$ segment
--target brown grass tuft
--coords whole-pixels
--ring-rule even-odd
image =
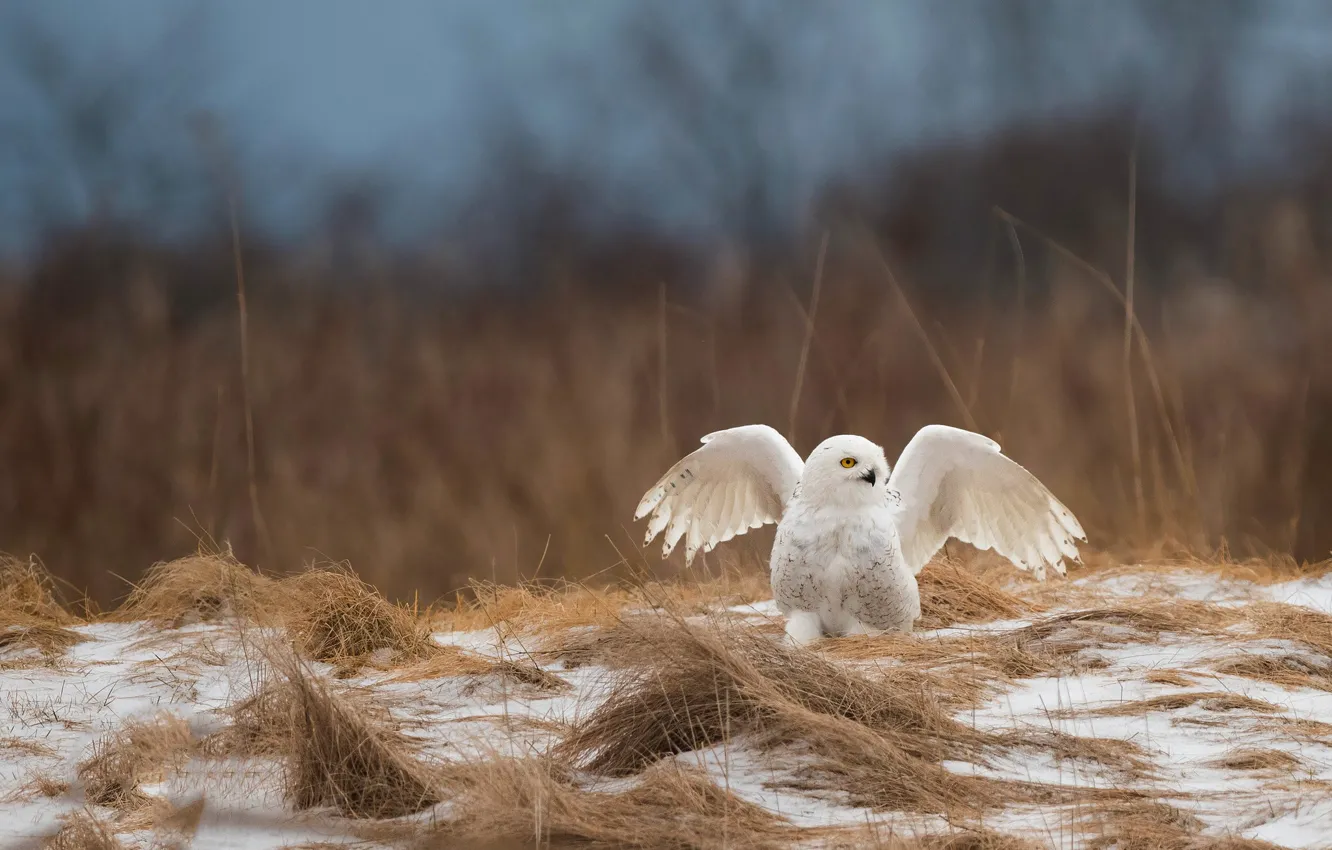
[[[91,805],[103,806],[117,809],[122,815],[151,802],[138,788],[141,783],[161,780],[165,772],[178,767],[187,759],[192,746],[191,733],[187,722],[173,715],[164,714],[152,720],[128,722],[118,730],[94,743],[90,757],[79,765],[77,775],[83,784],[86,801]]]
[[[76,618],[59,603],[55,580],[40,562],[34,557],[24,560],[0,553],[0,627],[12,624],[41,624],[68,625],[76,622]]]
[[[451,646],[439,646],[429,657],[397,671],[387,682],[412,682],[459,676],[476,677],[494,676],[514,684],[549,691],[569,689],[570,685],[554,673],[544,670],[531,661],[494,660]]]
[[[885,635],[827,640],[819,644],[819,650],[837,659],[852,660],[895,658],[899,663],[924,670],[947,671],[950,677],[969,673],[978,692],[985,692],[985,680],[1023,678],[1093,669],[1106,663],[1092,652],[1098,648],[1141,641],[1154,642],[1163,631],[1185,634],[1215,634],[1238,618],[1221,607],[1183,601],[1177,605],[1153,605],[1141,609],[1097,608],[1046,616],[1024,627],[1000,632],[979,631],[973,634],[927,639],[914,635]]]
[[[525,582],[513,585],[474,581],[469,584],[468,597],[458,593],[453,608],[431,610],[430,616],[440,627],[461,632],[494,628],[506,633],[555,635],[571,629],[615,626],[626,609],[667,609],[695,613],[703,613],[772,597],[767,573],[754,570],[727,569],[720,578],[701,580],[691,577],[669,582],[645,579],[601,586],[580,582],[558,581],[550,583]]]
[[[99,820],[87,809],[74,812],[64,817],[60,829],[43,844],[44,850],[124,850],[124,846],[106,824]]]
[[[1080,819],[1089,836],[1085,845],[1090,850],[1282,850],[1277,845],[1254,839],[1206,836],[1200,834],[1205,825],[1192,814],[1161,802],[1141,799],[1128,801],[1114,801],[1085,810]]]
[[[582,583],[562,582],[547,584],[528,582],[511,585],[474,581],[468,587],[469,598],[459,593],[453,608],[432,610],[431,616],[441,627],[456,631],[471,631],[494,628],[517,633],[557,632],[577,627],[614,625],[622,610],[640,602],[628,589],[616,586],[598,587]]]
[[[1158,711],[1171,711],[1196,706],[1206,711],[1219,712],[1238,710],[1268,714],[1280,711],[1279,707],[1265,701],[1229,692],[1194,691],[1175,694],[1169,694],[1102,707],[1080,712],[1097,716],[1127,716]],[[1064,710],[1064,714],[1079,710]]]
[[[307,671],[297,659],[289,659],[280,666],[292,689],[295,726],[287,740],[287,794],[297,810],[328,806],[351,818],[388,818],[414,813],[440,802],[437,771],[416,758],[411,741],[392,725],[388,717],[334,692]]]
[[[620,792],[583,791],[572,782],[568,768],[550,758],[496,759],[457,767],[450,772],[449,785],[458,791],[452,819],[414,846],[421,849],[440,847],[491,846],[686,848],[786,848],[801,831],[773,814],[717,786],[705,774],[675,763],[661,763],[646,771],[634,787]]]
[[[233,616],[262,621],[274,612],[279,603],[274,581],[260,574],[236,560],[230,552],[212,553],[202,551],[192,556],[153,565],[112,616],[121,621],[150,620],[175,628],[195,622],[213,620]]]
[[[15,624],[0,628],[0,649],[35,650],[49,660],[57,658],[70,647],[85,640],[84,636],[65,627],[49,623],[36,622],[25,625]]]
[[[1175,669],[1154,669],[1147,672],[1144,676],[1144,681],[1155,684],[1167,685],[1177,687],[1190,687],[1194,685],[1194,680],[1183,671]]]
[[[282,582],[281,593],[292,605],[287,627],[297,643],[308,655],[316,660],[347,665],[359,664],[377,652],[388,652],[395,661],[414,661],[429,657],[439,650],[425,623],[407,609],[391,603],[350,571],[319,569],[298,574]]]
[[[837,664],[813,652],[789,647],[731,623],[696,625],[665,616],[626,621],[613,635],[602,635],[600,650],[613,648],[625,670],[608,700],[580,723],[554,752],[594,772],[616,776],[630,775],[671,754],[706,748],[741,736],[761,750],[804,754],[797,772],[772,781],[795,788],[844,791],[859,805],[919,812],[968,811],[989,805],[1000,799],[1027,799],[1044,791],[955,774],[941,767],[943,759],[981,760],[986,749],[1037,744],[1036,738],[991,736],[956,722],[937,694],[947,692],[946,679],[899,666],[880,669],[874,678]]]
[[[1258,637],[1299,642],[1328,658],[1332,663],[1332,615],[1302,606],[1282,603],[1260,602],[1245,606],[1244,615]]]
[[[915,625],[919,630],[942,628],[958,623],[981,623],[1020,617],[1032,611],[1033,605],[1013,594],[1001,589],[970,565],[963,565],[953,560],[946,559],[930,562],[917,577],[921,602],[921,617]]]
[[[303,721],[296,714],[298,708],[294,687],[283,678],[260,686],[254,694],[227,708],[230,724],[201,740],[199,747],[201,754],[217,757],[257,757],[278,756],[288,751],[295,731]]]
[[[1233,770],[1252,771],[1268,770],[1293,771],[1302,766],[1299,758],[1284,751],[1265,748],[1238,748],[1209,763],[1211,767]]]
[[[1332,663],[1322,663],[1294,654],[1271,655],[1263,654],[1237,656],[1220,662],[1214,667],[1218,673],[1269,682],[1287,687],[1305,687],[1325,691],[1332,691]]]
[[[69,783],[55,778],[46,774],[38,774],[32,779],[31,788],[42,797],[55,798],[65,794],[69,789]]]
[[[57,751],[45,743],[30,739],[10,736],[8,737],[0,737],[0,751],[16,751],[27,755],[43,757],[53,757],[57,755]]]
[[[898,835],[891,830],[885,835],[881,826],[872,825],[853,832],[850,836],[836,837],[823,845],[831,850],[859,850],[866,847],[875,850],[1037,850],[1041,846],[1030,840],[1002,834],[990,830],[960,828],[944,833]]]
[[[915,752],[933,758],[969,750],[979,742],[978,734],[955,722],[933,696],[932,680],[913,671],[886,671],[890,681],[878,682],[805,650],[793,648],[755,634],[743,624],[717,622],[695,625],[670,617],[645,616],[628,622],[601,639],[601,650],[613,653],[627,674],[609,699],[587,718],[566,744],[566,753],[587,759],[590,770],[613,775],[630,775],[660,757],[712,745],[761,724],[769,701],[789,702],[817,713],[845,717],[876,729],[914,729],[926,736]]]

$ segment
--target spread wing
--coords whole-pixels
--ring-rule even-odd
[[[803,473],[803,461],[777,430],[765,425],[748,425],[704,435],[701,447],[677,462],[643,497],[635,513],[635,520],[651,514],[644,546],[664,531],[663,557],[667,557],[684,536],[686,563],[690,563],[700,546],[705,553],[721,543],[754,528],[779,520]]]
[[[982,549],[991,549],[1043,580],[1047,566],[1064,575],[1063,559],[1080,560],[1075,539],[1085,541],[1085,533],[1074,515],[1030,472],[1002,454],[997,443],[979,434],[942,425],[931,425],[921,429],[907,445],[890,476],[888,487],[899,492],[898,529],[905,561],[917,574],[951,536]]]

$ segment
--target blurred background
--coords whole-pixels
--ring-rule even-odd
[[[59,576],[108,603],[151,563],[193,551],[200,538],[230,544],[242,560],[273,571],[344,559],[391,596],[431,599],[476,579],[615,575],[627,560],[670,575],[679,565],[639,551],[633,506],[662,471],[711,429],[767,421],[804,453],[831,433],[864,433],[894,456],[919,426],[938,421],[986,432],[1041,478],[1084,520],[1094,549],[1120,553],[1286,553],[1319,561],[1332,546],[1332,393],[1326,340],[1332,328],[1332,5],[1316,0],[908,0],[631,2],[258,0],[12,0],[0,5],[0,550],[37,555]],[[710,558],[762,558],[762,535]]]

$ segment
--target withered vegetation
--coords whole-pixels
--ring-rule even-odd
[[[17,650],[33,650],[49,661],[57,659],[70,647],[84,641],[85,637],[77,632],[59,625],[38,622],[26,625],[12,624],[0,629],[0,650],[8,649]]]
[[[93,743],[90,756],[79,765],[77,775],[83,786],[87,804],[115,809],[123,816],[153,802],[139,787],[142,783],[159,781],[187,760],[193,744],[188,723],[175,715],[163,714],[151,720],[130,722]]]
[[[1238,655],[1218,662],[1214,669],[1219,673],[1270,682],[1286,687],[1305,687],[1325,691],[1332,691],[1332,663],[1324,663],[1305,656],[1289,653],[1277,654],[1252,654]]]
[[[69,625],[78,621],[60,602],[56,581],[35,557],[21,559],[5,554],[0,554],[0,626],[16,623],[43,623],[57,625]]]
[[[389,818],[413,813],[440,802],[438,770],[419,759],[412,741],[402,734],[385,712],[378,712],[335,691],[308,671],[298,659],[288,657],[278,665],[290,688],[291,708],[285,707],[281,696],[268,703],[277,711],[273,717],[256,721],[261,728],[273,729],[286,720],[293,721],[283,752],[286,765],[286,793],[295,809],[332,807],[345,816],[355,818]],[[251,710],[260,712],[267,706],[261,699]]]
[[[864,847],[873,850],[1039,850],[1043,845],[1030,840],[1000,833],[987,829],[958,827],[946,832],[932,832],[920,835],[919,830],[909,830],[900,834],[890,829],[871,825],[864,829],[852,831],[847,835],[834,837],[823,845],[833,850],[859,850]]]
[[[1144,674],[1144,681],[1154,684],[1166,685],[1176,687],[1192,687],[1196,682],[1187,672],[1176,669],[1152,669]]]
[[[651,848],[787,848],[802,832],[778,816],[723,789],[702,772],[676,763],[661,763],[645,771],[639,781],[627,790],[611,791],[585,790],[574,783],[569,767],[550,757],[494,758],[451,768],[445,781],[453,794],[453,816],[413,846],[420,849],[463,846],[622,847]]]
[[[415,661],[430,657],[439,647],[431,640],[429,626],[412,611],[389,602],[374,589],[347,569],[318,569],[298,574],[282,582],[282,593],[289,603],[287,627],[292,638],[312,659],[343,664],[364,661],[377,652],[386,653],[391,660]]]
[[[921,616],[915,627],[921,630],[941,628],[961,623],[980,623],[1022,617],[1039,607],[1003,589],[972,565],[948,558],[938,558],[926,566],[917,577],[920,592]]]
[[[48,663],[57,659],[71,646],[84,640],[83,636],[67,627],[78,622],[59,601],[58,590],[55,580],[36,558],[21,559],[0,553],[0,649],[20,652],[33,651]],[[23,665],[22,657],[10,659],[7,663]]]
[[[254,693],[230,705],[225,712],[229,721],[226,726],[206,737],[200,742],[199,749],[202,754],[215,757],[279,757],[291,747],[291,737],[302,721],[296,714],[299,709],[294,687],[281,677],[258,683]]]
[[[497,659],[487,658],[454,646],[438,646],[427,658],[396,670],[386,681],[398,683],[428,680],[459,676],[478,677],[493,677],[515,685],[526,686],[545,691],[565,690],[571,686],[556,674],[544,669],[530,659]]]
[[[1290,641],[1302,645],[1332,662],[1332,615],[1308,607],[1284,603],[1256,602],[1245,606],[1243,610],[1245,620],[1259,638]]]
[[[627,620],[612,634],[602,636],[595,650],[615,659],[621,670],[611,697],[574,728],[554,752],[593,772],[614,776],[631,775],[668,756],[743,738],[761,751],[798,755],[799,768],[772,781],[801,789],[843,791],[859,805],[919,812],[972,812],[1001,799],[1039,799],[1046,790],[961,775],[943,768],[943,760],[984,761],[986,753],[1013,747],[1035,747],[1074,752],[1062,736],[1054,747],[1048,735],[990,735],[955,721],[941,696],[950,693],[948,678],[903,667],[883,667],[872,677],[807,650],[792,648],[731,623],[692,624],[679,617],[661,616]]]
[[[1240,694],[1221,691],[1191,691],[1129,701],[1091,709],[1067,709],[1057,713],[1066,716],[1079,713],[1097,716],[1129,716],[1158,711],[1174,711],[1196,706],[1203,710],[1212,712],[1245,711],[1267,714],[1278,712],[1281,708],[1268,702]]]
[[[1195,636],[1220,634],[1238,616],[1219,606],[1185,602],[1178,604],[1154,603],[1139,609],[1112,607],[1088,609],[1041,617],[1027,626],[995,632],[980,628],[970,634],[934,638],[891,634],[868,637],[843,638],[821,644],[820,650],[840,660],[894,659],[897,663],[923,670],[948,671],[951,677],[972,676],[976,690],[983,693],[987,683],[1095,669],[1106,664],[1095,650],[1137,642],[1155,643],[1166,633]]]
[[[1285,751],[1267,748],[1250,747],[1231,750],[1221,757],[1209,763],[1209,766],[1224,769],[1243,771],[1279,771],[1290,772],[1300,768],[1302,762],[1297,756]]]
[[[512,585],[473,581],[468,585],[468,595],[458,594],[452,607],[431,609],[428,616],[441,629],[464,631],[494,628],[505,634],[557,635],[571,629],[614,626],[628,610],[672,610],[699,614],[770,598],[771,592],[766,572],[752,569],[726,569],[720,578],[701,578],[693,576],[674,581],[660,581],[646,576],[606,585],[558,580],[548,583],[522,582]]]
[[[89,809],[82,809],[65,816],[58,830],[46,840],[43,846],[44,850],[124,850],[125,846],[115,835],[110,825],[99,819]]]
[[[274,617],[282,603],[280,594],[275,593],[276,582],[236,560],[230,551],[212,552],[202,550],[192,556],[153,565],[113,614],[112,618],[123,621],[147,620],[171,627],[230,617],[242,618],[248,621],[263,623]]]
[[[1264,841],[1244,838],[1203,835],[1204,824],[1195,816],[1167,803],[1144,799],[1102,802],[1082,811],[1079,825],[1087,837],[1085,846],[1093,850],[1281,850],[1280,846]]]

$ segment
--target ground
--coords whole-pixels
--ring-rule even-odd
[[[320,571],[281,580],[260,576],[222,554],[160,565],[121,607],[105,615],[76,616],[56,603],[37,565],[6,561],[0,608],[0,845],[10,846],[268,848],[351,843],[374,847],[532,846],[779,846],[1193,848],[1332,847],[1332,575],[1279,563],[1235,564],[1196,560],[1121,564],[1106,558],[1043,584],[982,558],[933,563],[921,576],[924,615],[915,634],[826,640],[807,650],[784,646],[779,615],[758,572],[678,583],[628,582],[617,588],[477,586],[455,605],[419,611],[389,604],[346,571]]]

